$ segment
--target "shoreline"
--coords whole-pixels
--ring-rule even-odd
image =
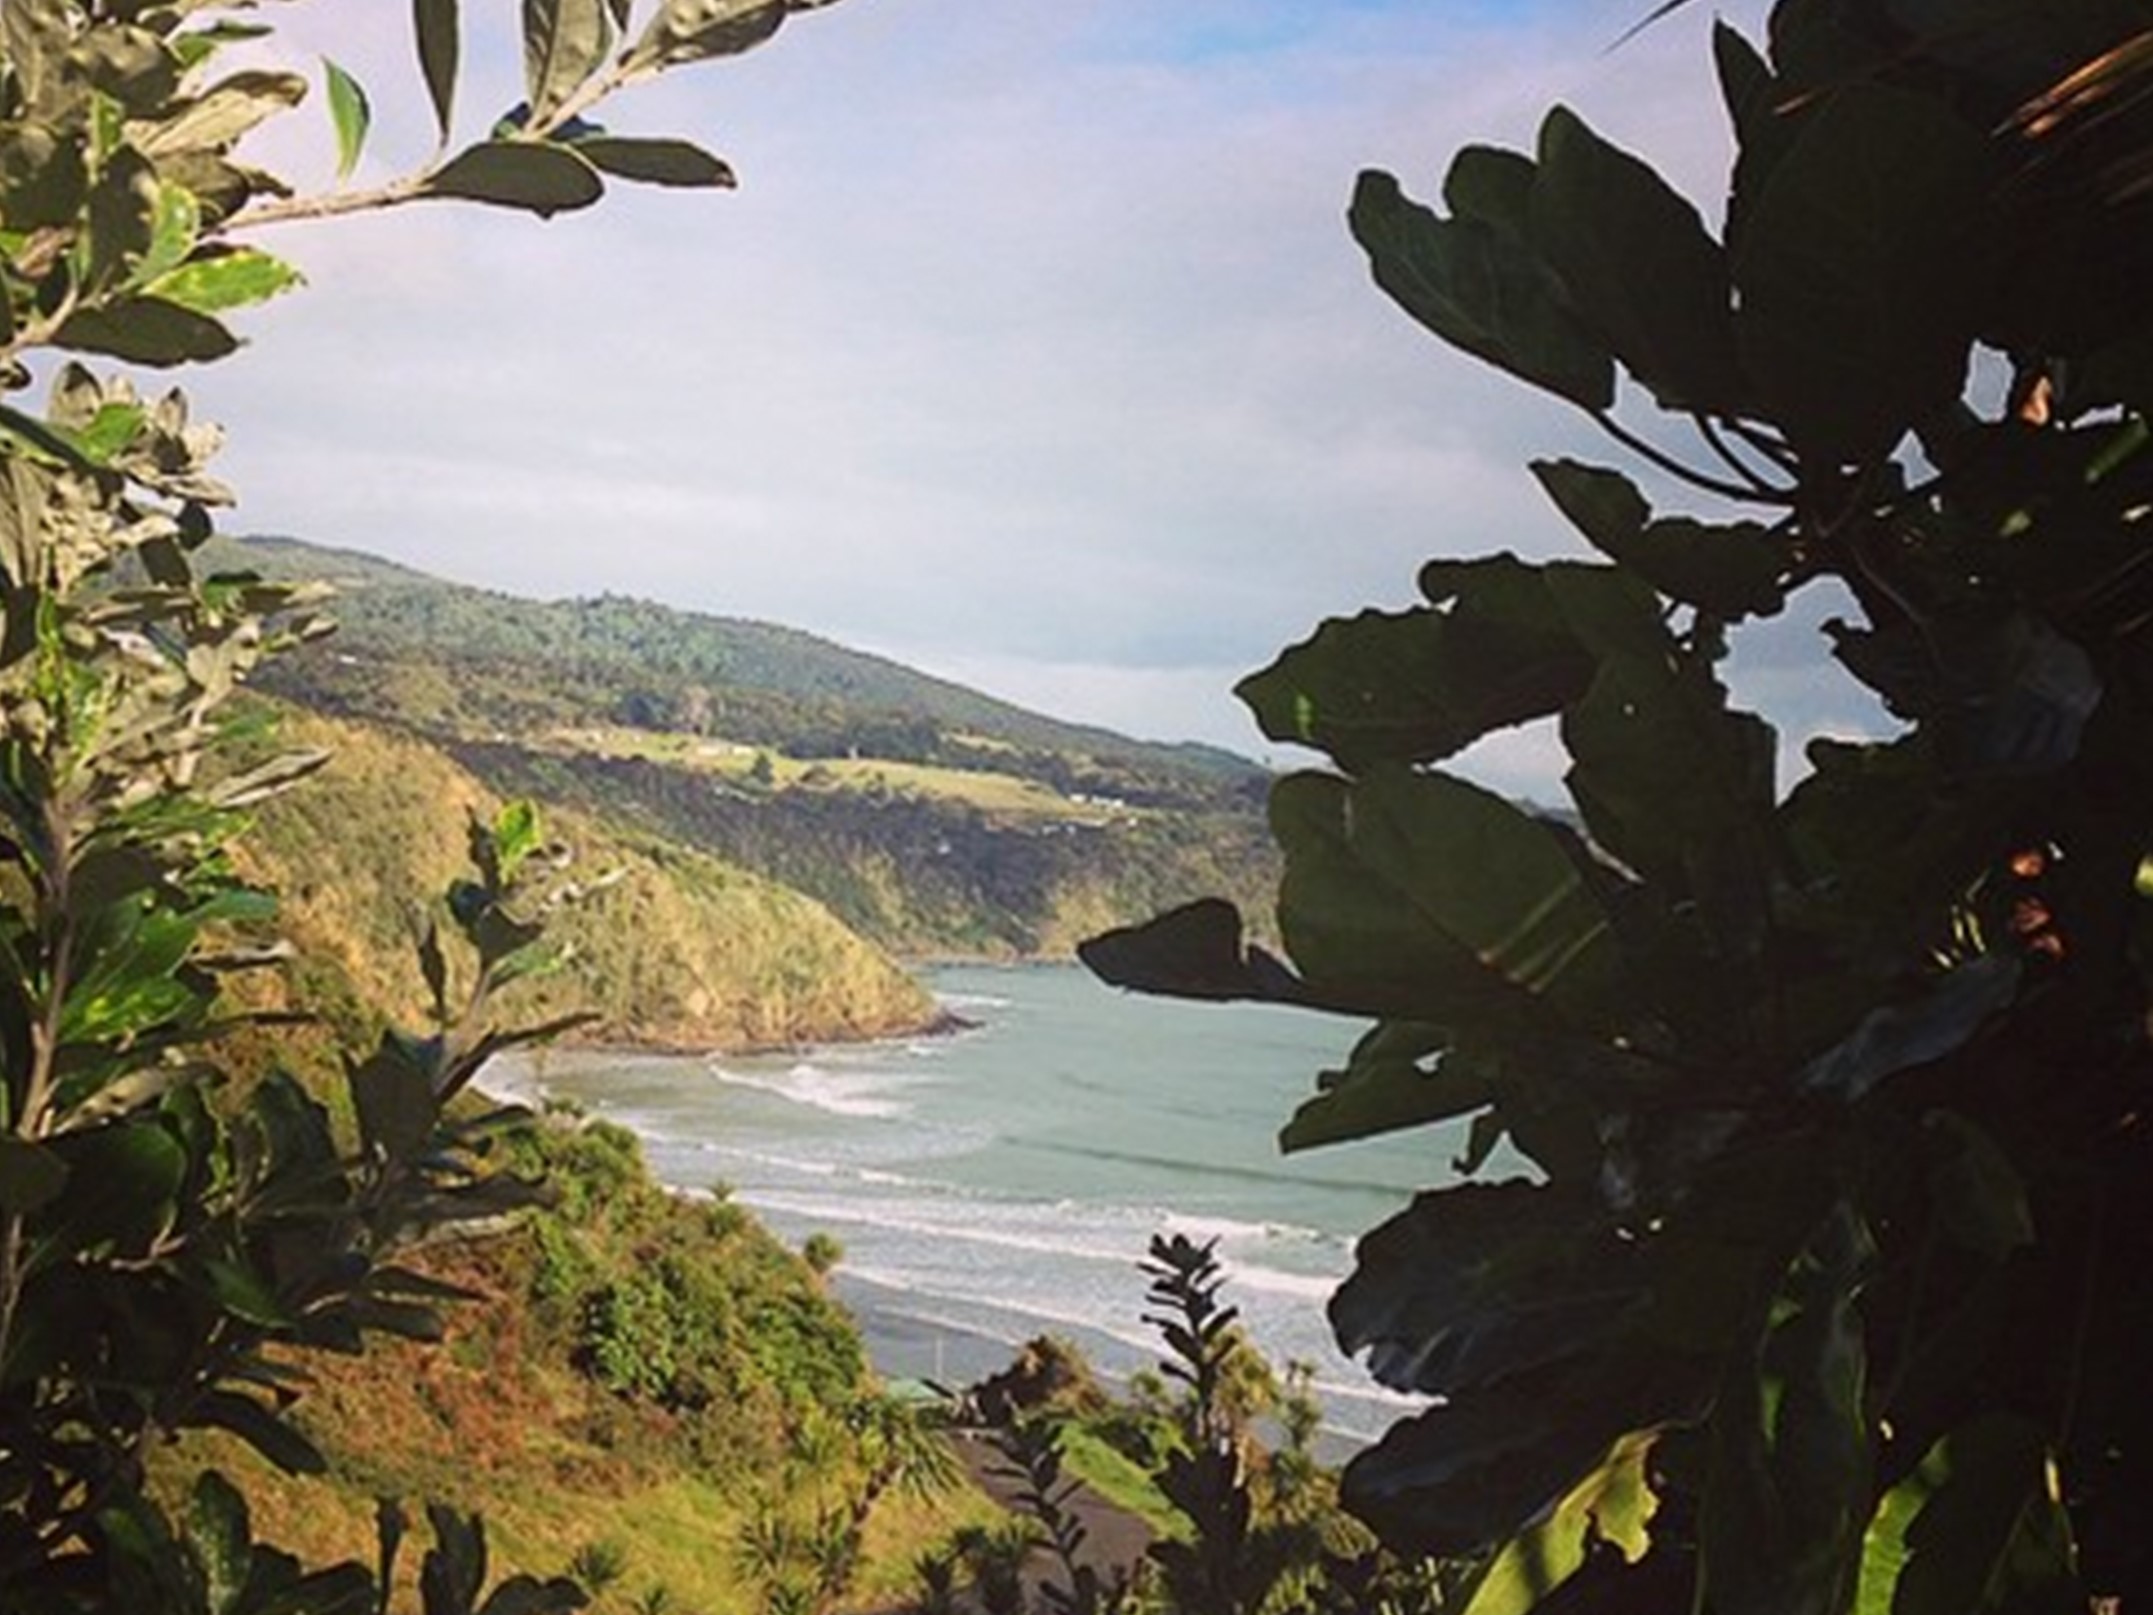
[[[811,1054],[820,1049],[856,1049],[884,1043],[900,1043],[923,1038],[953,1037],[978,1028],[982,1023],[943,1008],[922,1022],[852,1037],[822,1036],[736,1044],[692,1042],[652,1038],[579,1037],[572,1031],[528,1050],[525,1058],[536,1058],[551,1050],[631,1057],[659,1057],[693,1059],[741,1058]]]

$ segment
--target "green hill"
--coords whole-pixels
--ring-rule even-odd
[[[1225,893],[1262,914],[1275,887],[1276,860],[1259,811],[1269,778],[1252,764],[1212,747],[1155,745],[1049,718],[794,630],[617,598],[540,602],[443,582],[378,558],[275,538],[220,544],[215,563],[334,584],[339,633],[274,663],[264,684],[296,705],[389,728],[445,750],[488,788],[572,807],[652,847],[673,846],[717,858],[808,895],[869,939],[907,956],[1062,957],[1083,937],[1198,896]]]
[[[514,1018],[537,1021],[576,1011],[596,1014],[587,1038],[640,1045],[739,1048],[889,1035],[930,1025],[937,1013],[929,996],[899,967],[809,897],[690,848],[607,826],[595,817],[549,806],[546,824],[599,889],[562,913],[553,931],[571,950],[564,969],[514,985],[505,1007]],[[420,1020],[424,988],[414,959],[412,903],[439,891],[464,868],[466,817],[494,810],[493,792],[433,746],[380,728],[287,709],[276,724],[282,743],[330,751],[331,763],[301,788],[264,804],[243,849],[257,877],[281,894],[280,932],[293,942],[304,978],[292,983],[296,1002],[388,1014],[409,1024]]]

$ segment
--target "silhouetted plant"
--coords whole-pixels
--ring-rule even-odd
[[[1342,1349],[1426,1404],[1345,1469],[1343,1497],[1392,1546],[1461,1566],[1472,1615],[1691,1608],[1729,1615],[2056,1609],[2153,1601],[2153,1429],[2142,1385],[2152,1332],[2153,1154],[2143,1099],[2153,1081],[2153,571],[2145,564],[2153,488],[2153,115],[2144,17],[2094,0],[1946,9],[1779,0],[1762,50],[1722,24],[1712,49],[1737,151],[1717,223],[1564,107],[1548,113],[1533,151],[1460,150],[1431,208],[1379,171],[1359,177],[1348,220],[1381,289],[1434,336],[1574,408],[1712,518],[1662,513],[1621,470],[1556,458],[1531,472],[1597,556],[1529,564],[1508,553],[1428,563],[1419,607],[1331,621],[1238,688],[1267,734],[1328,755],[1272,787],[1285,961],[1250,945],[1228,904],[1195,904],[1086,950],[1109,980],[1188,997],[1283,1002],[1376,1022],[1283,1129],[1288,1150],[1469,1117],[1458,1173],[1362,1239],[1329,1314]],[[1803,596],[1825,620],[1814,673],[1843,672],[1876,699],[1875,740],[1812,742],[1807,777],[1781,790],[1774,728],[1736,703],[1722,672],[1732,634]],[[1546,720],[1575,814],[1507,802],[1444,766],[1484,736]]]

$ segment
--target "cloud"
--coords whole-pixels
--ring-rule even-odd
[[[1354,171],[1381,163],[1430,196],[1450,151],[1471,138],[1528,146],[1540,112],[1559,97],[1708,193],[1725,162],[1701,28],[1686,12],[1612,56],[1603,49],[1628,19],[1602,7],[1121,0],[861,0],[794,21],[768,49],[634,93],[607,117],[618,128],[694,135],[740,167],[737,195],[619,192],[597,211],[544,224],[488,210],[424,207],[280,236],[313,276],[312,291],[255,319],[256,351],[200,385],[207,410],[231,424],[246,526],[360,545],[469,581],[538,593],[630,591],[705,610],[773,618],[948,670],[970,666],[994,690],[1154,734],[1252,737],[1225,687],[1328,614],[1405,601],[1428,554],[1573,547],[1522,466],[1531,453],[1608,454],[1569,413],[1428,340],[1373,289],[1341,218]],[[431,128],[396,27],[321,18],[323,42],[374,86],[383,159],[424,153]],[[474,114],[513,94],[513,40],[480,36]]]

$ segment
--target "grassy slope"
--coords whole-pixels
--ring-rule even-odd
[[[647,837],[625,836],[575,812],[552,812],[548,829],[576,851],[579,871],[620,877],[564,914],[557,931],[576,951],[569,969],[513,989],[506,1008],[527,1020],[588,1008],[600,1017],[586,1036],[611,1041],[729,1048],[888,1034],[917,1027],[933,1017],[932,1001],[903,971],[810,899],[709,857]],[[493,809],[491,794],[447,757],[418,741],[293,710],[284,713],[278,729],[284,744],[326,747],[333,761],[304,787],[266,805],[248,845],[257,875],[284,895],[283,929],[309,964],[293,989],[300,1003],[373,1006],[408,1023],[419,1019],[423,989],[412,951],[412,903],[463,873],[465,816]]]
[[[870,1384],[848,1324],[803,1263],[733,1206],[681,1201],[656,1191],[622,1130],[552,1124],[518,1148],[521,1167],[547,1170],[561,1201],[505,1232],[433,1245],[414,1263],[481,1296],[446,1310],[446,1340],[428,1345],[378,1338],[362,1357],[309,1357],[314,1383],[297,1415],[332,1460],[327,1477],[284,1477],[226,1437],[191,1437],[163,1461],[174,1485],[195,1465],[220,1466],[248,1491],[259,1533],[316,1563],[372,1558],[375,1499],[393,1496],[416,1519],[429,1499],[484,1513],[495,1573],[565,1574],[578,1550],[603,1543],[619,1551],[626,1573],[595,1609],[623,1610],[654,1585],[667,1589],[673,1610],[716,1611],[758,1607],[736,1547],[756,1510],[799,1492],[844,1496],[855,1478],[847,1448],[825,1442],[807,1480],[777,1481],[806,1437]],[[874,1607],[907,1590],[916,1551],[991,1509],[967,1487],[925,1498],[886,1494],[870,1518],[865,1565],[850,1603]],[[630,1310],[618,1298],[633,1287],[693,1298],[696,1306]],[[404,1574],[415,1572],[424,1530],[405,1553]]]

